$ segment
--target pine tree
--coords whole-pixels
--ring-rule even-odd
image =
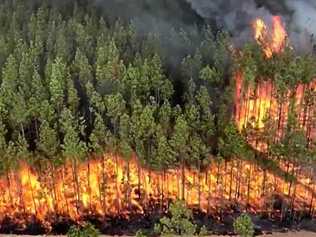
[[[51,127],[48,122],[44,120],[41,124],[40,129],[39,139],[37,142],[37,149],[41,154],[43,156],[50,160],[53,164],[57,160],[57,156],[59,151],[59,147],[60,145],[57,132],[55,127]]]
[[[104,151],[110,151],[111,146],[108,143],[108,134],[109,132],[105,126],[105,124],[101,115],[97,113],[96,113],[94,121],[93,129],[90,135],[90,139],[89,137],[90,142],[89,147],[91,152],[95,153],[97,155],[102,155]]]
[[[61,59],[62,58],[56,58],[55,62],[52,65],[51,74],[49,84],[49,88],[51,96],[51,102],[54,106],[57,112],[61,112],[63,104],[64,104],[64,94],[66,82],[68,75],[67,69],[66,66]]]
[[[81,84],[81,87],[84,88],[87,83],[87,82],[91,82],[93,81],[92,68],[90,64],[89,63],[88,59],[83,52],[79,49],[77,49],[73,66],[73,69],[76,76],[79,80]]]
[[[82,129],[78,123],[74,118],[70,110],[65,108],[62,112],[60,122],[62,126],[62,130],[64,134],[64,137],[63,142],[61,146],[63,150],[63,154],[65,158],[77,159],[81,159],[85,157],[86,153],[86,146],[84,142],[80,140],[80,134],[82,134]]]
[[[160,126],[158,124],[156,131],[155,140],[157,148],[156,147],[156,152],[155,156],[152,160],[151,162],[153,167],[159,170],[165,170],[171,168],[175,165],[176,161],[176,157],[170,144],[170,143],[163,133],[163,132]]]
[[[64,135],[63,142],[61,146],[63,155],[65,159],[71,159],[72,163],[72,170],[76,193],[77,207],[79,207],[80,197],[80,182],[78,174],[78,170],[77,165],[79,161],[85,158],[87,150],[86,144],[80,140],[80,134],[82,134],[82,127],[79,126],[78,121],[75,120],[70,110],[68,109],[63,109],[61,116],[61,121],[60,121]]]
[[[0,154],[1,158],[0,167],[0,173],[7,172],[9,167],[8,161],[6,159],[6,155],[8,147],[6,139],[7,132],[8,132],[4,124],[3,123],[2,118],[0,121]]]
[[[176,120],[176,122],[170,143],[171,143],[173,149],[182,167],[182,192],[181,190],[182,197],[180,198],[184,199],[185,195],[184,190],[185,192],[185,175],[184,170],[185,162],[187,158],[188,151],[189,133],[189,127],[184,117],[180,115]]]

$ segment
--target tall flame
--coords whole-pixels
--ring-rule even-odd
[[[91,160],[76,166],[72,163],[68,163],[58,168],[51,167],[41,171],[37,171],[25,164],[20,164],[20,169],[15,172],[10,172],[0,179],[0,224],[7,216],[25,225],[35,217],[39,220],[50,230],[51,226],[58,217],[67,217],[79,222],[84,216],[91,215],[101,218],[108,216],[128,216],[136,213],[141,214],[155,207],[164,209],[170,200],[174,200],[183,197],[189,207],[199,208],[205,212],[215,212],[219,209],[230,210],[231,204],[236,203],[244,207],[248,206],[248,211],[262,211],[268,209],[267,202],[273,193],[281,195],[286,199],[293,188],[289,182],[246,161],[238,160],[220,164],[215,163],[203,172],[195,169],[172,169],[160,172],[142,168],[134,158],[128,162],[119,157],[108,154],[96,160]],[[310,186],[310,179],[301,172],[296,173],[302,182],[295,185],[296,194],[294,204],[295,209],[307,209],[316,207],[314,199],[314,186]],[[286,170],[285,164],[281,169]]]
[[[271,79],[267,78],[258,82],[255,86],[249,85],[245,88],[244,83],[244,73],[240,70],[235,73],[236,90],[235,101],[235,119],[239,129],[241,130],[246,127],[250,126],[259,130],[264,129],[266,118],[270,118],[277,124],[276,133],[277,138],[282,136],[283,131],[286,126],[290,103],[290,96],[294,95],[296,112],[298,115],[298,121],[301,127],[306,131],[306,135],[309,138],[316,138],[316,130],[312,124],[314,120],[314,113],[316,112],[310,97],[306,97],[306,93],[316,93],[316,85],[315,81],[309,84],[302,85],[297,85],[294,91],[287,90],[283,96],[285,100],[283,101],[278,100],[278,95],[273,82]],[[280,16],[274,16],[272,19],[272,30],[269,30],[265,22],[259,18],[253,22],[254,38],[262,48],[267,60],[273,56],[273,54],[279,54],[285,49],[287,34]],[[265,146],[264,144],[260,144],[264,147],[258,148],[262,150]],[[258,146],[258,141],[256,141],[256,146]]]
[[[272,32],[269,32],[267,27],[264,21],[263,20],[259,18],[255,20],[253,24],[254,32],[254,36],[257,42],[261,45],[264,52],[267,58],[271,58],[272,57],[274,53],[278,53],[282,52],[285,46],[286,42],[287,34],[283,24],[280,16],[274,16],[272,19]]]
[[[267,152],[269,135],[275,141],[283,137],[290,109],[290,99],[294,99],[294,108],[300,128],[304,131],[308,141],[316,141],[316,128],[314,124],[316,123],[316,106],[316,80],[309,83],[296,85],[296,87],[291,89],[285,90],[283,95],[279,95],[275,85],[271,78],[265,78],[254,84],[245,84],[244,73],[241,69],[235,72],[234,77],[236,85],[235,89],[235,120],[238,127],[241,131],[245,128],[249,131],[256,131],[247,136],[248,142],[256,149],[263,152]],[[280,17],[276,16],[272,20],[272,31],[270,31],[265,23],[262,19],[256,19],[253,24],[255,39],[261,47],[268,61],[274,54],[282,53],[286,44],[287,35]],[[300,181],[306,183],[308,187],[315,188],[313,170],[311,167],[309,178],[297,177]],[[302,195],[301,191],[292,195],[298,194]],[[261,133],[266,131],[270,134]],[[287,168],[288,172],[291,169]],[[291,192],[289,189],[289,196]]]
[[[266,211],[272,209],[270,202],[272,195],[277,194],[292,203],[294,209],[309,210],[316,208],[315,187],[308,169],[303,167],[299,169],[290,164],[280,164],[279,173],[295,173],[299,181],[294,184],[279,176],[247,161],[235,160],[223,163],[215,162],[203,171],[195,169],[183,168],[172,169],[159,172],[144,168],[137,161],[135,156],[129,162],[113,154],[106,154],[102,157],[79,164],[69,162],[58,168],[53,166],[37,171],[26,164],[22,163],[17,171],[11,171],[0,177],[0,224],[8,217],[14,220],[20,225],[25,225],[35,217],[43,223],[49,230],[56,219],[61,216],[77,221],[88,215],[93,215],[101,219],[110,216],[128,216],[135,213],[142,214],[154,207],[158,207],[164,210],[170,200],[183,198],[188,206],[198,208],[205,212],[215,212],[219,209],[230,209],[232,204],[237,203],[251,211]],[[281,103],[274,98],[275,91],[272,82],[268,80],[258,84],[255,88],[248,87],[243,92],[243,72],[239,71],[235,74],[236,86],[236,122],[241,130],[250,124],[259,129],[265,128],[264,119],[267,113],[273,116],[281,124],[285,124],[288,111],[288,102]],[[267,58],[282,51],[285,44],[286,36],[280,17],[274,17],[272,35],[269,40],[267,27],[261,19],[257,19],[254,24],[255,38],[262,46]],[[298,86],[295,94],[297,102],[298,112],[302,126],[311,133],[312,129],[311,118],[316,113],[316,109],[311,106],[306,106],[304,91],[315,91],[316,83],[313,84]],[[254,145],[258,148],[258,142]]]

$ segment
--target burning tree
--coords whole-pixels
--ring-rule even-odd
[[[288,210],[313,212],[315,205],[313,169],[315,128],[315,61],[312,55],[298,56],[291,47],[280,17],[273,17],[271,28],[261,19],[253,21],[255,43],[233,50],[228,35],[222,32],[214,34],[211,26],[201,30],[201,34],[174,30],[167,36],[167,40],[182,46],[179,53],[166,47],[166,35],[141,34],[130,25],[102,17],[90,7],[67,3],[65,9],[53,4],[30,8],[24,1],[14,6],[7,0],[2,7],[9,7],[11,11],[0,11],[0,44],[0,67],[2,71],[0,95],[0,152],[1,156],[0,199],[0,223],[15,223],[18,229],[26,229],[28,224],[38,220],[48,232],[58,221],[80,222],[91,217],[103,223],[110,218],[123,218],[131,220],[131,216],[164,213],[172,200],[182,199],[186,206],[217,217],[238,208],[253,212],[269,211],[273,214],[278,213],[278,205],[267,206],[267,201],[280,196],[290,204]]]
[[[239,129],[245,131],[247,139],[252,146],[266,157],[268,158],[269,162],[274,161],[278,163],[280,167],[284,167],[284,175],[289,180],[287,197],[289,198],[292,211],[293,211],[293,200],[295,200],[297,179],[301,174],[303,167],[307,167],[314,159],[315,119],[313,109],[314,108],[315,78],[314,61],[311,56],[294,56],[293,49],[287,46],[287,41],[286,32],[281,21],[281,17],[274,17],[271,34],[265,24],[261,19],[257,19],[254,24],[255,32],[255,38],[262,51],[258,53],[256,46],[251,46],[246,48],[237,59],[240,66],[235,73],[236,89],[236,105],[235,116]],[[279,194],[278,183],[275,180],[273,191]],[[294,184],[294,192],[291,191]],[[312,176],[307,179],[313,179]]]

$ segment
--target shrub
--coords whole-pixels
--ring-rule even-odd
[[[146,237],[147,235],[143,232],[145,231],[139,230],[136,232],[136,237]]]
[[[193,216],[191,210],[187,209],[183,201],[178,200],[176,201],[170,205],[169,212],[171,216],[170,218],[166,217],[161,218],[158,224],[155,225],[155,232],[164,235],[192,235],[196,234],[197,230],[197,226],[196,225],[192,223]]]
[[[200,236],[207,236],[208,235],[208,231],[205,225],[204,225],[200,228],[199,235]]]
[[[67,231],[67,236],[70,237],[98,237],[100,234],[99,230],[95,228],[92,224],[88,223],[83,227],[82,228],[75,226],[71,226],[68,232]]]
[[[253,237],[254,235],[254,226],[251,219],[249,215],[245,214],[242,214],[235,220],[233,225],[234,227],[234,231],[242,237]]]

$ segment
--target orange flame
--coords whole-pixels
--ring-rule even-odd
[[[248,141],[255,149],[265,152],[268,147],[266,135],[261,132],[266,131],[276,140],[281,138],[286,127],[290,106],[290,98],[293,98],[295,102],[294,106],[298,123],[305,133],[309,140],[316,140],[316,127],[313,125],[316,121],[315,97],[309,96],[316,93],[316,81],[306,84],[301,84],[290,90],[285,91],[283,96],[279,95],[272,80],[268,78],[261,80],[254,85],[244,84],[244,74],[242,70],[237,70],[234,75],[235,83],[235,121],[240,131],[247,127],[247,131],[254,131],[256,132],[247,136]],[[273,19],[272,32],[269,32],[268,28],[262,19],[258,19],[253,23],[254,29],[254,36],[256,40],[261,47],[267,59],[271,58],[275,54],[281,53],[284,49],[287,35],[280,18],[276,16]],[[297,192],[293,194],[290,187],[284,184],[282,180],[276,181],[280,193],[291,195],[302,198],[306,193],[306,191],[293,189]],[[307,189],[311,188],[314,189],[315,185],[313,182],[312,168],[309,177],[298,176],[299,181],[306,184]],[[260,173],[255,173],[257,181],[256,186],[261,188],[260,181]],[[286,170],[295,172],[295,168],[292,164],[288,164]],[[270,127],[266,129],[268,117],[271,121]],[[310,211],[313,207],[313,199],[312,197]]]
[[[286,125],[290,103],[290,96],[294,95],[296,112],[298,116],[298,121],[301,127],[306,131],[306,135],[310,138],[316,138],[316,131],[312,123],[314,120],[314,114],[315,112],[313,106],[306,106],[310,98],[306,98],[305,93],[316,91],[316,83],[314,82],[303,85],[297,85],[294,91],[287,90],[282,101],[278,100],[278,93],[271,79],[262,80],[254,86],[248,85],[246,88],[244,84],[244,76],[242,71],[237,71],[234,76],[236,84],[235,107],[235,119],[239,129],[241,130],[246,127],[250,127],[260,130],[264,128],[266,118],[272,119],[277,125],[276,136],[280,138]],[[280,17],[275,15],[272,19],[272,32],[269,31],[265,22],[261,19],[256,19],[253,24],[254,36],[259,45],[261,45],[263,51],[267,59],[271,58],[275,54],[281,53],[284,49],[287,35]],[[258,147],[258,141],[256,141],[256,148],[263,150],[266,144],[261,144],[261,148]]]
[[[229,209],[231,203],[238,203],[242,206],[249,206],[249,211],[259,211],[266,210],[266,200],[270,199],[273,192],[287,197],[291,185],[283,179],[263,170],[248,162],[237,160],[224,164],[214,164],[202,172],[192,169],[175,169],[158,172],[142,168],[134,158],[128,162],[116,156],[106,155],[102,158],[97,160],[93,160],[80,164],[75,167],[73,163],[68,163],[57,169],[52,167],[43,171],[37,172],[25,164],[21,164],[18,172],[10,172],[0,179],[0,222],[7,216],[14,218],[25,224],[34,216],[49,228],[57,216],[69,217],[77,222],[83,217],[89,215],[99,216],[99,217],[123,215],[127,218],[131,214],[135,213],[142,214],[148,209],[157,206],[163,209],[167,205],[168,201],[183,197],[189,207],[195,207],[207,212],[213,212],[219,209]],[[295,209],[300,209],[316,207],[314,200],[314,186],[310,186],[310,179],[302,173],[297,173],[301,181],[296,187]]]
[[[280,16],[274,16],[272,19],[272,32],[268,32],[267,27],[265,23],[262,19],[256,19],[253,24],[254,32],[254,36],[256,40],[262,47],[265,54],[267,58],[271,58],[272,57],[274,53],[278,53],[282,52],[285,46],[286,42],[287,34],[283,24]]]
[[[31,221],[34,216],[50,229],[56,217],[63,216],[79,222],[85,215],[94,215],[101,219],[107,216],[114,216],[122,215],[127,218],[134,213],[142,214],[152,207],[157,206],[164,210],[170,200],[184,197],[187,205],[210,213],[222,209],[230,210],[231,204],[236,203],[244,207],[248,206],[248,211],[263,211],[272,210],[268,202],[273,194],[278,194],[286,199],[292,198],[294,210],[309,210],[316,208],[315,195],[315,185],[305,169],[296,170],[293,165],[280,164],[280,170],[284,172],[291,171],[295,172],[299,181],[293,185],[282,178],[249,162],[238,160],[222,163],[215,162],[203,171],[187,168],[172,169],[160,172],[154,171],[141,167],[135,156],[129,162],[113,154],[107,154],[99,159],[77,164],[73,162],[69,162],[58,168],[51,166],[47,169],[36,171],[26,164],[22,163],[17,171],[10,171],[0,178],[0,224],[7,216],[12,218],[23,225]],[[288,110],[288,102],[281,103],[274,98],[275,91],[272,82],[268,80],[259,84],[254,88],[248,87],[243,92],[243,73],[240,71],[235,74],[236,84],[236,122],[240,129],[251,124],[259,129],[264,128],[264,117],[268,113],[283,124]],[[311,107],[306,110],[300,105],[304,103],[304,91],[316,89],[316,83],[309,85],[301,85],[297,87],[296,95],[298,110],[302,125],[309,131],[312,125],[306,122],[316,113],[315,109]],[[277,16],[274,20],[273,36],[270,47],[263,45],[267,57],[281,50],[284,44],[285,34]],[[258,18],[255,35],[258,42],[265,42],[267,29],[264,23]]]

